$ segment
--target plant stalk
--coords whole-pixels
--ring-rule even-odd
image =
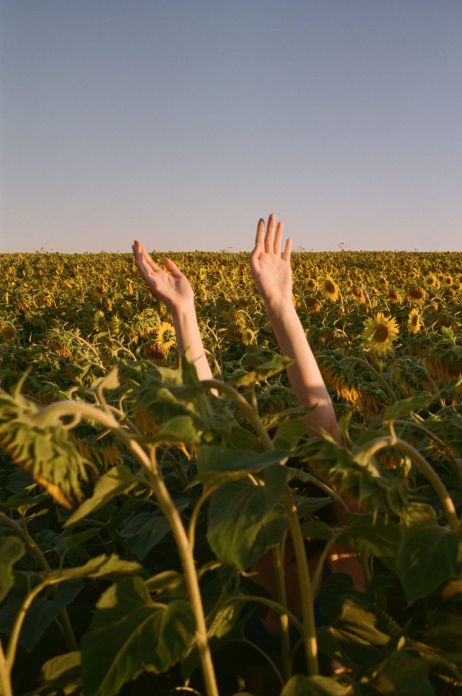
[[[287,608],[287,597],[285,577],[285,561],[284,557],[285,535],[283,541],[274,548],[273,553],[273,561],[275,570],[277,593],[278,601],[282,606]],[[286,681],[290,680],[291,674],[290,640],[289,627],[289,618],[287,612],[280,613],[281,643],[281,651],[282,667]]]
[[[453,502],[444,484],[434,469],[418,450],[402,439],[390,436],[383,436],[367,444],[364,448],[368,450],[371,457],[377,452],[388,447],[395,447],[399,449],[409,456],[419,471],[429,480],[438,496],[449,525],[452,531],[457,533],[459,530],[459,524],[455,507]]]
[[[2,645],[0,640],[0,679],[1,693],[5,696],[13,696],[11,681],[11,670],[8,669],[5,656]]]
[[[150,486],[163,513],[168,521],[176,543],[185,576],[185,581],[196,622],[196,643],[199,654],[207,696],[219,696],[208,638],[203,606],[192,550],[180,516],[173,502],[160,473],[155,456],[155,448],[151,448],[151,458],[146,452],[136,441],[131,438],[127,429],[122,428],[112,413],[108,413],[86,403],[61,401],[41,409],[40,413],[35,419],[44,421],[51,415],[56,418],[77,413],[82,417],[98,422],[105,427],[113,430],[115,435],[121,439],[132,452],[148,474]]]
[[[314,596],[310,578],[307,558],[304,545],[304,541],[296,506],[293,501],[287,485],[283,500],[287,511],[296,560],[303,621],[303,640],[308,670],[309,674],[313,676],[319,673],[316,629],[314,613]],[[234,388],[218,380],[206,380],[201,382],[206,388],[213,388],[225,393],[236,402],[243,414],[255,429],[266,451],[275,449],[273,443],[265,429],[257,413],[242,395]]]

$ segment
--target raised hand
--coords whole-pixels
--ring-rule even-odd
[[[265,224],[262,218],[258,222],[255,246],[250,255],[249,262],[252,275],[256,285],[266,305],[271,306],[282,306],[292,302],[292,273],[290,263],[290,258],[292,246],[292,240],[288,238],[281,253],[281,241],[283,233],[283,221],[276,223],[276,215],[270,214],[265,234]]]
[[[162,269],[159,265],[154,262],[141,242],[135,240],[132,247],[137,268],[139,272],[151,290],[159,299],[165,303],[172,313],[180,311],[193,305],[194,301],[194,292],[188,280],[173,261],[167,257],[163,261],[166,270]]]

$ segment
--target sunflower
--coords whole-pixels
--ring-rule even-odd
[[[407,292],[407,296],[410,301],[415,303],[419,303],[419,304],[424,302],[426,297],[426,292],[424,288],[419,285],[413,285],[408,288]]]
[[[318,288],[318,284],[316,280],[312,278],[307,278],[305,281],[305,286],[307,290],[311,292],[315,292]]]
[[[147,357],[160,358],[167,358],[169,351],[175,344],[175,333],[173,325],[168,322],[161,322],[158,326],[156,333],[155,340],[149,341],[144,347],[144,353]]]
[[[244,345],[249,346],[255,343],[256,343],[256,332],[252,329],[249,327],[245,327],[240,331],[242,341]]]
[[[353,285],[351,288],[351,293],[360,304],[361,304],[365,303],[366,299],[362,289],[363,288],[358,285]]]
[[[117,335],[120,333],[121,327],[121,322],[120,317],[116,314],[111,317],[111,318],[109,322],[109,327],[110,331],[113,335]]]
[[[422,317],[418,309],[414,308],[410,311],[407,322],[407,327],[409,332],[414,334],[419,332],[422,326]]]
[[[170,322],[161,322],[158,327],[156,333],[156,340],[157,344],[164,347],[164,349],[169,350],[171,346],[173,346],[175,342],[175,330],[173,326]]]
[[[368,345],[369,349],[378,353],[385,353],[391,351],[393,347],[393,341],[397,338],[399,331],[399,326],[397,320],[392,317],[387,317],[380,311],[374,318],[370,318],[366,320],[362,336],[365,341]]]
[[[390,286],[388,290],[388,296],[391,301],[400,303],[402,300],[402,296],[398,289],[392,286]]]
[[[15,326],[10,322],[8,322],[0,327],[0,335],[2,339],[7,340],[11,340],[15,338],[17,332]]]
[[[434,273],[430,272],[424,276],[423,281],[425,286],[430,289],[437,289],[440,285],[439,281],[437,277]]]
[[[323,280],[321,284],[321,290],[325,297],[333,302],[337,300],[339,296],[339,286],[335,282],[331,276],[326,276]]]

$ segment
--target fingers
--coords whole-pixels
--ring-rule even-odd
[[[284,225],[285,224],[281,221],[280,221],[277,226],[274,241],[273,250],[275,254],[279,255],[280,253],[280,245],[283,233]]]
[[[290,262],[290,257],[292,249],[292,239],[289,237],[286,241],[284,250],[282,254],[282,259],[285,261]]]
[[[174,278],[180,278],[184,275],[183,274],[173,260],[168,258],[164,258],[163,261],[165,266]]]
[[[264,251],[265,246],[264,242],[265,232],[265,226],[264,219],[260,218],[257,225],[257,230],[254,249],[252,253],[260,253]]]
[[[274,238],[274,234],[276,219],[274,213],[271,213],[268,220],[267,230],[264,244],[266,253],[272,253],[274,248],[273,240]]]
[[[141,243],[136,240],[133,245],[133,249],[135,261],[135,264],[141,276],[150,288],[155,291],[162,277],[165,272],[155,263]]]

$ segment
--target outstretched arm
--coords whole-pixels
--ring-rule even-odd
[[[271,214],[265,232],[265,224],[262,218],[258,223],[255,245],[249,259],[252,275],[262,297],[274,333],[283,354],[292,358],[294,362],[288,369],[288,376],[298,402],[302,405],[316,406],[314,412],[306,417],[308,431],[312,434],[318,433],[320,428],[324,428],[340,443],[340,436],[333,406],[317,363],[307,339],[306,335],[292,301],[292,275],[290,261],[292,242],[288,237],[284,249],[281,253],[281,243],[283,232],[283,222],[276,222],[275,214]]]
[[[275,215],[271,213],[265,232],[265,223],[261,218],[258,223],[255,246],[250,256],[250,267],[255,282],[263,299],[269,319],[282,353],[292,358],[294,362],[288,369],[289,380],[299,403],[303,405],[316,406],[315,410],[305,418],[309,434],[316,435],[322,427],[333,436],[337,442],[341,443],[341,437],[332,403],[320,371],[292,301],[292,275],[290,263],[290,257],[292,245],[290,237],[286,241],[284,249],[281,254],[281,243],[283,232],[283,222],[276,223]],[[356,588],[360,590],[365,590],[365,580],[363,571],[355,550],[345,545],[336,544],[332,549],[329,559],[329,567],[333,573],[346,573],[351,576]],[[347,496],[343,496],[350,510],[359,512],[361,507]],[[340,519],[343,515],[342,511],[336,510]]]
[[[207,360],[198,325],[194,301],[194,292],[191,285],[186,277],[171,259],[165,258],[163,262],[166,270],[155,263],[140,241],[135,241],[132,247],[137,268],[140,274],[153,293],[160,300],[164,302],[171,312],[177,340],[177,349],[180,356],[184,355],[188,350],[188,357],[194,363],[199,380],[211,379],[213,376]]]

